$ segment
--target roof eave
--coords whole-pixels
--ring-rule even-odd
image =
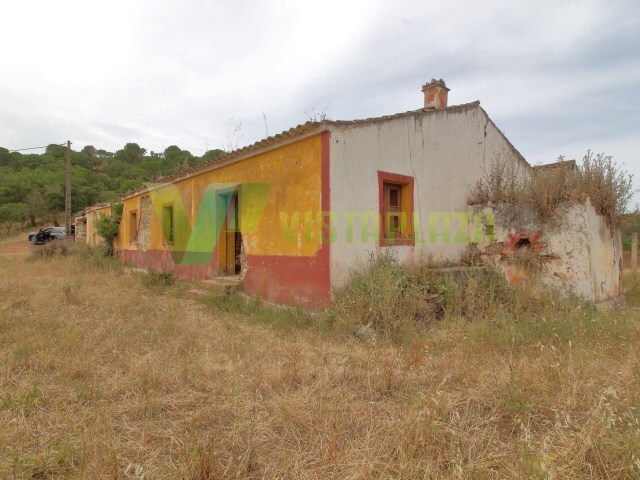
[[[147,185],[122,195],[122,201],[162,187],[167,184],[181,181],[233,164],[241,162],[284,146],[299,142],[305,139],[319,134],[327,130],[327,122],[322,122],[308,122],[285,132],[267,138],[246,147],[231,152],[211,161],[198,165],[188,171],[161,178],[156,181],[151,185]]]

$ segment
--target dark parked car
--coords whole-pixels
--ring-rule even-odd
[[[52,240],[64,240],[66,236],[65,227],[48,227],[50,228],[42,229],[37,232],[31,232],[28,237],[29,241],[34,245],[38,244],[45,243]],[[72,235],[73,233],[73,226],[72,228]]]

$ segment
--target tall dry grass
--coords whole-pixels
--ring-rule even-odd
[[[77,257],[54,256],[32,261],[0,257],[0,478],[174,478],[197,479],[232,478],[324,479],[411,478],[637,478],[640,474],[640,364],[638,315],[637,309],[599,313],[578,302],[560,306],[550,301],[533,313],[494,306],[491,315],[452,314],[403,342],[360,342],[340,329],[305,328],[309,322],[280,329],[263,310],[257,316],[227,298],[212,303],[213,308],[181,297],[180,285],[148,289],[137,275],[98,266]]]
[[[346,331],[351,331],[354,326],[366,325],[392,340],[402,340],[415,335],[420,328],[426,326],[438,316],[426,299],[432,297],[445,296],[451,287],[426,264],[407,265],[401,262],[391,253],[371,254],[366,262],[359,263],[352,271],[350,281],[335,294],[334,305],[323,314],[319,320]]]
[[[596,211],[606,219],[610,225],[619,226],[622,219],[635,192],[632,181],[634,177],[616,163],[611,156],[601,153],[595,154],[589,149],[581,162],[572,167],[573,163],[565,162],[561,156],[558,163],[529,171],[525,171],[504,162],[499,158],[488,167],[484,177],[478,181],[472,192],[473,201],[483,204],[489,203],[532,204],[542,219],[549,218],[561,203],[567,201],[584,201],[589,198]]]

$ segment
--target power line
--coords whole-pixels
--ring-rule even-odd
[[[66,143],[61,143],[63,144],[52,144],[44,146],[38,147],[32,147],[19,149],[9,150],[10,153],[22,151],[33,150],[37,149],[41,149],[46,148],[51,145],[60,146],[66,146]]]

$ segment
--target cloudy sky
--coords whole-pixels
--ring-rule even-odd
[[[450,88],[450,105],[478,100],[530,163],[549,162],[561,154],[579,159],[588,148],[609,153],[640,178],[640,4],[637,0],[579,1],[456,0],[452,1],[312,1],[112,0],[107,2],[26,0],[3,3],[0,39],[0,146],[14,149],[72,140],[77,150],[88,144],[114,151],[130,141],[159,152],[173,143],[198,155],[210,148],[253,142],[308,120],[308,112],[326,112],[331,119],[351,119],[395,113],[422,107],[421,84],[432,78],[444,78]],[[241,123],[239,138],[233,133]]]

